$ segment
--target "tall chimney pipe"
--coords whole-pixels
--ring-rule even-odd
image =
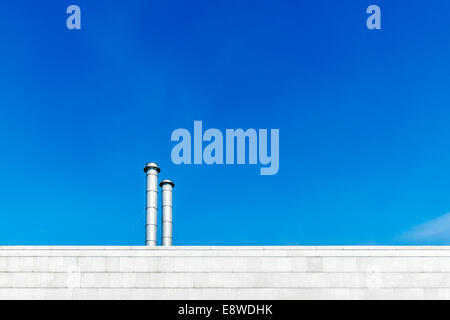
[[[160,169],[156,163],[148,163],[144,169],[144,172],[146,172],[147,181],[146,194],[146,246],[157,246],[157,213],[158,183],[158,176]]]
[[[172,215],[172,207],[173,209],[172,200],[172,191],[175,185],[171,180],[163,180],[160,184],[161,189],[162,193],[162,246],[172,246],[172,238],[173,240],[172,231],[173,222]]]

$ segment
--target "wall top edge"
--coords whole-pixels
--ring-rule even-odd
[[[21,246],[9,245],[7,246],[0,246],[0,250],[137,250],[160,251],[195,250],[275,250],[450,250],[450,246],[177,246],[165,247],[159,246],[155,247],[139,246]]]

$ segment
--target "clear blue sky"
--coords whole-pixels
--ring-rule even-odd
[[[418,225],[450,212],[450,2],[446,0],[423,1],[326,1],[322,0],[294,1],[199,1],[136,1],[33,1],[3,1],[0,8],[0,244],[140,245],[144,243],[145,205],[145,176],[142,170],[146,162],[157,161],[162,169],[161,178],[172,178],[176,183],[174,198],[174,245],[309,245],[386,244],[409,243],[398,236]],[[259,176],[259,166],[175,166],[170,159],[172,131],[177,128],[192,128],[194,120],[202,120],[205,128],[280,128],[280,172],[274,176]],[[69,31],[66,27],[66,7],[72,3],[82,7],[82,31]],[[378,4],[382,12],[382,30],[369,31],[365,25],[367,5]]]

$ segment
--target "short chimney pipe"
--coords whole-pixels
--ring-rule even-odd
[[[160,184],[162,196],[162,246],[172,246],[172,242],[173,236],[172,229],[173,225],[172,212],[173,207],[172,202],[173,189],[175,185],[172,180],[163,180]]]
[[[144,172],[146,172],[147,181],[146,194],[146,246],[157,246],[157,216],[158,204],[157,200],[158,196],[158,175],[160,171],[159,166],[155,163],[148,163],[144,169]]]

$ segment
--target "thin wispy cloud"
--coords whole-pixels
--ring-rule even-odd
[[[398,239],[403,242],[434,244],[450,244],[450,213],[448,213],[443,215],[416,226],[404,233]]]

